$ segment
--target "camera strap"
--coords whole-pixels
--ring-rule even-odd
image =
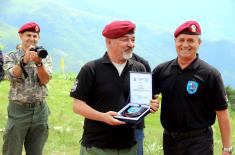
[[[26,65],[23,61],[23,57],[22,57],[20,62],[20,66],[24,75],[25,79],[26,78],[28,77],[28,73],[26,71],[24,67]]]

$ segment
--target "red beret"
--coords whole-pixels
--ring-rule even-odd
[[[199,24],[195,21],[188,21],[186,22],[181,25],[175,30],[174,37],[176,38],[178,35],[183,34],[198,35],[202,34],[201,33],[201,29]]]
[[[40,32],[40,28],[38,24],[34,22],[31,22],[27,23],[20,27],[20,30],[19,28],[18,33],[22,33],[26,31],[34,32],[39,33]]]
[[[126,34],[130,33],[134,33],[135,28],[136,28],[135,24],[130,21],[116,21],[112,22],[104,27],[103,32],[102,31],[103,36],[107,38],[114,39],[118,38]]]

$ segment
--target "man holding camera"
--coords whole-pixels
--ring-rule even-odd
[[[18,33],[21,40],[21,48],[6,55],[4,59],[4,67],[5,73],[9,78],[11,85],[9,94],[8,117],[6,128],[3,135],[3,155],[17,155],[22,154],[22,148],[24,144],[26,154],[38,155],[42,155],[44,145],[47,139],[48,135],[48,121],[49,109],[46,103],[45,99],[47,95],[47,90],[46,85],[51,78],[52,64],[51,60],[46,51],[42,47],[38,49],[37,44],[40,38],[39,34],[40,30],[39,25],[33,22],[30,22],[25,24],[19,29]],[[44,53],[42,58],[41,53]]]

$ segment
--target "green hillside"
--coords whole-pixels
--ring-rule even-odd
[[[47,99],[49,106],[51,110],[51,114],[49,118],[49,123],[50,131],[49,138],[45,146],[44,155],[79,155],[79,141],[81,137],[83,122],[83,118],[80,116],[74,114],[72,110],[72,99],[68,96],[74,80],[75,76],[74,74],[69,74],[63,75],[55,74],[50,82],[48,86],[49,90],[49,95]],[[146,117],[145,142],[144,146],[146,155],[162,155],[162,128],[160,124],[159,117],[159,112],[149,115]],[[7,117],[7,113],[6,109],[7,105],[7,95],[9,87],[9,82],[5,81],[0,83],[0,137],[2,137],[3,131],[6,121]],[[214,127],[215,135],[214,133],[215,141],[215,155],[219,155],[221,151],[220,136],[217,124]],[[232,113],[233,117],[233,127],[235,124],[235,119],[234,113]],[[0,138],[0,144],[2,147],[2,138]],[[233,132],[233,139],[235,139],[235,132]]]

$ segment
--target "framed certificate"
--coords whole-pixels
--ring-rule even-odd
[[[130,103],[129,103],[118,112],[118,116],[115,116],[115,118],[119,119],[119,120],[131,123],[135,123],[136,124],[142,120],[149,112],[150,108],[150,101],[152,98],[152,77],[151,73],[141,72],[130,72]]]

